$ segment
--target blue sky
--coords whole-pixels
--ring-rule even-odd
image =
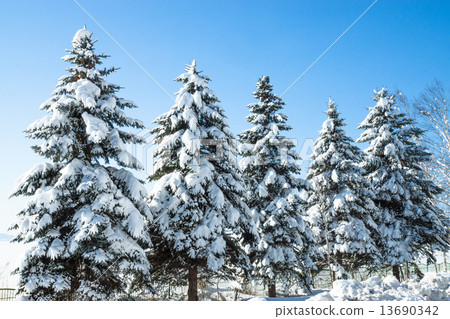
[[[228,116],[231,128],[236,134],[249,126],[244,119],[248,112],[246,105],[253,102],[252,94],[258,77],[269,74],[276,93],[282,93],[374,0],[322,1],[145,1],[79,0],[80,4],[172,94],[179,89],[179,84],[171,80],[183,72],[185,64],[196,58],[199,68],[212,78],[211,87],[217,93]],[[392,91],[400,89],[407,95],[416,95],[436,77],[448,85],[450,81],[450,20],[450,1],[394,1],[380,0],[284,97],[289,122],[294,128],[288,135],[298,140],[300,147],[306,138],[315,138],[325,117],[323,113],[329,96],[334,98],[347,121],[349,135],[355,138],[360,134],[355,128],[366,116],[366,107],[373,105],[371,98],[373,89],[385,86]],[[7,199],[16,178],[42,160],[31,151],[32,142],[26,139],[23,131],[30,123],[44,115],[38,106],[50,97],[58,78],[64,74],[66,66],[60,59],[76,31],[85,24],[98,40],[97,51],[112,55],[105,64],[122,68],[109,80],[125,87],[120,96],[136,101],[140,108],[128,114],[142,120],[149,126],[154,118],[171,107],[172,101],[72,0],[2,2],[0,17],[2,49],[0,53],[1,69],[0,78],[1,98],[0,137],[2,145],[0,191],[0,232],[5,232],[25,199]]]

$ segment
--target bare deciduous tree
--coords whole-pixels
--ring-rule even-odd
[[[400,94],[400,103],[405,109],[411,117],[415,118],[417,122],[426,132],[424,136],[418,143],[421,143],[432,153],[433,161],[424,166],[425,171],[429,178],[433,180],[438,186],[442,188],[442,193],[437,199],[438,205],[443,209],[446,214],[450,214],[450,107],[446,96],[449,92],[440,80],[436,80],[430,85],[416,98],[410,101],[404,96]],[[445,256],[444,253],[444,266],[446,272],[447,270]]]

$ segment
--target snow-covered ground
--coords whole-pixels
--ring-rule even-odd
[[[408,301],[419,301],[424,300],[433,301],[450,300],[450,273],[435,273],[429,272],[420,280],[409,280],[401,283],[393,276],[388,276],[384,278],[376,277],[369,278],[368,280],[361,282],[353,280],[338,280],[333,283],[333,287],[330,291],[321,293],[309,299],[311,301],[350,301],[348,300],[357,301],[397,300]]]
[[[377,277],[373,277],[361,282],[353,280],[339,280],[335,281],[331,290],[323,289],[314,289],[311,294],[305,295],[271,298],[238,292],[231,287],[225,288],[223,286],[220,288],[208,287],[199,290],[199,300],[243,301],[392,301],[396,300],[401,301],[435,301],[450,300],[450,273],[438,273],[430,272],[425,274],[423,280],[412,279],[401,283],[393,276],[388,276],[383,278]],[[184,300],[186,295],[186,289],[182,289],[172,295],[171,300]]]
[[[8,237],[8,240],[0,240],[0,288],[16,288],[18,283],[18,275],[11,275],[11,273],[20,263],[22,257],[29,245],[20,244],[16,243],[10,243]]]
[[[335,281],[331,290],[327,289],[314,289],[311,294],[303,295],[280,296],[275,298],[264,297],[266,290],[262,290],[262,287],[253,287],[245,292],[234,289],[239,286],[232,283],[222,283],[217,287],[207,287],[199,289],[199,299],[203,301],[288,301],[396,301],[435,301],[450,300],[450,273],[438,273],[430,272],[425,274],[423,280],[413,279],[400,283],[394,276],[380,277],[373,277],[361,282],[354,280],[339,280]],[[161,296],[137,297],[137,299],[147,300],[149,299],[162,300],[186,300],[187,291],[187,287],[179,287],[175,288],[171,288],[171,296]]]

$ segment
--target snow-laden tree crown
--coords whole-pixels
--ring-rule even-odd
[[[447,250],[449,238],[448,229],[448,220],[436,205],[435,197],[440,191],[433,182],[427,179],[420,164],[430,162],[430,155],[423,147],[416,143],[424,132],[412,125],[412,121],[403,113],[399,111],[395,103],[395,96],[389,94],[385,88],[375,93],[374,100],[377,104],[369,109],[369,113],[364,121],[358,127],[364,130],[360,137],[357,141],[370,143],[366,149],[363,165],[367,172],[366,176],[371,181],[375,194],[375,203],[380,210],[380,215],[376,222],[378,224],[381,237],[379,244],[385,264],[394,266],[416,260],[421,252],[433,259],[432,252],[435,249]]]
[[[155,135],[154,142],[157,146],[154,156],[154,172],[149,179],[156,181],[151,193],[149,201],[150,210],[157,217],[155,237],[162,239],[156,250],[165,246],[169,250],[168,257],[163,263],[168,263],[172,260],[176,260],[173,265],[184,268],[197,267],[219,272],[225,268],[236,267],[248,268],[248,259],[244,251],[244,234],[257,235],[248,208],[242,200],[244,190],[236,161],[236,143],[227,123],[224,111],[218,104],[218,98],[209,87],[209,78],[199,73],[195,59],[175,81],[182,83],[182,87],[176,94],[176,101],[170,110],[155,120],[157,127],[151,132]]]
[[[20,275],[20,292],[34,300],[103,300],[112,298],[132,287],[137,289],[150,287],[149,276],[150,266],[144,251],[151,243],[146,225],[152,218],[146,203],[147,194],[143,186],[127,168],[141,168],[140,164],[125,148],[126,143],[140,143],[145,142],[134,134],[123,130],[123,127],[144,128],[142,123],[127,116],[123,110],[136,107],[134,103],[118,97],[119,85],[108,83],[104,78],[117,69],[100,67],[106,54],[95,54],[92,33],[85,28],[78,31],[72,41],[73,48],[62,59],[70,64],[67,75],[61,77],[51,98],[40,106],[48,115],[31,124],[26,131],[28,138],[43,140],[41,144],[33,147],[34,151],[50,161],[36,166],[19,179],[12,196],[24,195],[29,197],[24,209],[19,212],[17,221],[12,228],[19,231],[15,241],[33,243],[18,271]],[[108,165],[111,161],[115,162],[114,166]]]
[[[312,232],[304,218],[303,201],[300,194],[306,187],[304,181],[299,178],[300,168],[297,162],[300,158],[295,149],[294,141],[282,135],[283,131],[292,129],[286,124],[287,116],[279,111],[284,107],[284,102],[272,92],[269,76],[264,76],[257,82],[257,90],[253,94],[258,101],[249,105],[250,113],[247,117],[249,123],[253,124],[252,128],[243,131],[240,135],[242,160],[240,166],[247,189],[246,201],[251,209],[257,224],[259,234],[261,239],[254,251],[252,259],[256,276],[269,285],[274,285],[276,280],[282,281],[286,287],[295,283],[304,288],[308,288],[310,283],[308,269],[315,268],[311,258],[315,253],[315,246]]]
[[[315,142],[307,177],[311,184],[312,188],[309,192],[308,205],[309,220],[318,242],[321,251],[332,271],[336,272],[338,278],[350,277],[352,272],[360,267],[373,264],[378,261],[379,255],[375,242],[378,232],[378,228],[374,220],[378,212],[372,200],[373,196],[370,183],[364,176],[365,171],[360,167],[361,155],[359,148],[353,145],[353,141],[344,130],[345,123],[336,108],[335,102],[330,99],[328,103],[327,118],[324,122],[318,138]]]

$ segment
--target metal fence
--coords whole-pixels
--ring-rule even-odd
[[[15,300],[15,289],[11,288],[0,288],[0,301],[11,301]]]

